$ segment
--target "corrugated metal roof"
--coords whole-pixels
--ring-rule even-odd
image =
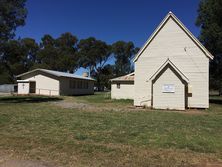
[[[134,72],[132,73],[122,76],[115,78],[111,79],[111,81],[134,81],[135,72],[134,74]]]
[[[15,76],[18,77],[16,78],[21,77],[25,75],[29,74],[33,72],[40,71],[53,75],[59,77],[66,77],[79,79],[90,80],[95,81],[93,78],[80,76],[81,75],[70,74],[72,73],[62,72],[56,71],[44,69],[36,69],[31,71]]]

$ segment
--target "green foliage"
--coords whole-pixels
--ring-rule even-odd
[[[33,38],[27,38],[16,40],[12,40],[15,34],[15,31],[18,26],[24,25],[26,16],[25,0],[0,0],[0,20],[1,18],[0,27],[0,79],[0,83],[11,83],[15,82],[15,75],[37,68],[43,68],[66,72],[74,72],[81,67],[88,69],[91,76],[96,79],[96,85],[99,90],[104,90],[104,87],[110,88],[110,84],[109,79],[113,78],[113,77],[126,74],[132,71],[134,69],[131,65],[131,59],[137,50],[132,42],[119,41],[110,46],[105,42],[92,37],[78,41],[77,37],[68,32],[61,34],[61,36],[56,39],[51,36],[52,35],[47,34],[43,36],[39,45]],[[109,64],[108,61],[114,54],[115,61],[114,65]]]
[[[13,41],[9,41],[11,38],[12,40],[15,35],[15,31],[17,27],[22,26],[25,24],[25,20],[27,12],[25,5],[26,0],[0,0],[0,84],[5,83],[9,83],[13,81],[13,73],[15,68],[18,67],[18,71],[20,71],[21,66],[18,62],[20,61],[21,56],[19,54],[23,51],[21,50],[19,42]],[[15,61],[17,59],[18,63]],[[12,61],[14,65],[11,64]]]
[[[133,43],[131,42],[118,41],[111,46],[102,41],[96,39],[93,37],[91,37],[86,39],[80,40],[80,41],[78,45],[78,52],[80,60],[80,63],[81,67],[86,68],[89,70],[91,76],[95,78],[96,80],[96,85],[99,91],[105,90],[104,89],[104,87],[109,88],[110,88],[110,84],[109,80],[114,77],[117,76],[126,74],[132,71],[133,71],[133,69],[131,65],[131,58],[137,53],[138,49],[139,48],[135,48]],[[116,60],[114,65],[107,64],[108,60],[114,55],[115,60]]]
[[[10,41],[4,43],[4,46],[2,50],[4,54],[2,55],[1,60],[2,72],[2,76],[0,77],[7,78],[8,78],[6,82],[6,83],[10,83],[14,82],[14,76],[27,71],[28,70],[32,67],[35,61],[37,50],[38,52],[38,45],[35,41],[34,39],[28,38],[24,38],[26,39],[18,40],[8,40]]]
[[[135,48],[134,44],[131,42],[118,41],[112,45],[112,51],[116,60],[115,63],[115,72],[116,76],[124,75],[129,73],[133,71],[131,64],[131,60],[134,55],[138,52],[138,48]]]
[[[201,28],[200,40],[206,47],[215,57],[213,61],[211,62],[210,67],[210,84],[211,88],[217,89],[222,87],[222,79],[221,81],[222,75],[222,67],[221,69],[222,63],[222,16],[222,1],[218,0],[201,0],[200,3],[198,11],[198,16],[195,24]]]
[[[4,68],[5,69],[3,70],[8,72],[10,76],[9,81],[12,82],[14,81],[14,75],[21,73],[19,72],[24,72],[24,63],[23,63],[25,60],[23,56],[24,56],[24,51],[21,46],[19,41],[15,40],[8,41],[10,42],[5,43],[4,50],[4,55],[2,57],[1,61]]]
[[[115,65],[106,64],[103,68],[98,68],[96,73],[95,71],[92,76],[96,79],[97,82],[95,84],[97,87],[99,91],[103,91],[104,89],[105,88],[106,88],[110,90],[111,88],[111,84],[109,80],[114,77],[115,67]]]
[[[108,45],[104,42],[100,40],[95,39],[94,37],[90,37],[90,38],[80,40],[79,44],[78,45],[79,52],[78,52],[80,60],[81,67],[86,68],[90,69],[89,70],[90,75],[96,79],[96,85],[98,89],[99,90],[103,90],[105,85],[106,87],[107,85],[110,73],[108,74],[107,75],[107,71],[108,73],[106,64],[111,54],[111,46]]]
[[[79,66],[79,58],[77,54],[77,44],[78,40],[77,37],[68,32],[63,34],[57,39],[56,40],[56,46],[58,50],[59,60],[58,60],[60,64],[59,65],[62,71],[69,71],[71,72],[76,71]]]
[[[111,52],[110,51],[110,46],[108,45],[104,42],[100,40],[95,39],[94,37],[90,37],[90,38],[80,40],[80,41],[78,45],[79,53],[78,53],[80,56],[81,66],[85,68],[89,68],[90,75],[95,70],[97,70],[97,68],[103,68],[109,57]]]
[[[11,77],[7,71],[5,69],[3,65],[4,64],[0,64],[0,84],[5,84],[12,83],[10,81]]]
[[[0,0],[0,39],[0,43],[2,46],[2,42],[3,43],[14,37],[16,28],[19,26],[23,26],[25,24],[25,20],[27,12],[25,5],[26,0]]]
[[[78,55],[76,54],[77,52],[77,45],[78,39],[70,33],[66,32],[68,33],[61,34],[60,38],[54,39],[52,36],[48,35],[44,35],[40,44],[40,49],[38,53],[37,54],[37,62],[34,67],[45,68],[55,70],[68,72],[66,71],[74,72],[79,66]]]
[[[20,44],[23,50],[24,50],[24,55],[25,53],[24,57],[26,58],[26,62],[24,62],[26,65],[26,70],[30,69],[36,62],[37,56],[37,54],[39,50],[39,46],[34,39],[30,38],[23,38],[25,39],[21,39]]]
[[[57,60],[58,54],[55,47],[55,39],[49,35],[47,34],[42,37],[40,45],[40,49],[37,55],[37,65],[36,63],[35,67],[44,67],[48,69],[54,69],[54,71],[57,67],[56,64],[58,63]]]

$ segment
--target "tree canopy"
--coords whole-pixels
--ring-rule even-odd
[[[137,53],[139,49],[134,46],[133,42],[116,41],[112,46],[112,51],[114,55],[116,61],[115,62],[115,73],[117,76],[124,75],[133,71],[133,67],[131,65],[131,60],[133,56]]]
[[[43,68],[60,71],[73,73],[81,67],[87,69],[91,77],[95,78],[98,90],[102,90],[106,87],[110,86],[109,80],[116,76],[123,75],[132,71],[133,67],[131,63],[131,59],[137,51],[137,49],[132,42],[118,41],[113,44],[107,44],[105,41],[99,40],[94,37],[79,40],[76,36],[68,32],[63,33],[57,38],[52,37],[50,34],[46,34],[42,37],[40,42],[38,43],[32,38],[15,39],[15,31],[17,27],[25,25],[25,19],[27,14],[27,10],[25,7],[26,0],[0,0],[0,84],[7,83],[12,83],[16,81],[15,75],[37,68]],[[114,57],[115,65],[109,61],[109,60]]]
[[[40,44],[40,48],[37,54],[37,62],[35,63],[35,67],[44,68],[61,71],[68,72],[66,71],[72,72],[76,71],[78,69],[79,65],[78,57],[77,52],[77,44],[78,40],[77,37],[68,32],[63,34],[62,33],[60,37],[56,39],[55,39],[51,36],[47,34],[42,39]]]
[[[94,37],[90,37],[90,38],[80,40],[80,41],[78,45],[79,52],[78,53],[81,58],[80,57],[80,61],[81,67],[90,69],[89,70],[90,74],[92,74],[92,72],[98,70],[96,69],[101,68],[104,66],[108,59],[110,55],[111,51],[110,46],[108,45],[104,42],[100,40],[95,39]]]
[[[97,83],[96,84],[99,90],[103,89],[102,83],[103,70],[104,71],[103,69],[107,62],[110,57],[111,53],[111,46],[107,44],[103,41],[95,39],[94,37],[90,37],[90,38],[80,40],[80,41],[78,45],[79,52],[78,52],[80,60],[80,66],[84,68],[88,68],[89,70],[90,75],[96,79],[97,81]]]
[[[25,24],[25,20],[27,13],[27,9],[25,8],[25,4],[26,0],[0,0],[0,42],[1,44],[6,41],[13,38],[15,35],[15,31],[18,26],[22,26]]]
[[[22,55],[20,55],[20,52],[23,52],[18,41],[12,40],[14,41],[8,41],[14,38],[16,28],[25,24],[25,20],[27,12],[27,11],[25,7],[25,0],[0,0],[0,84],[3,83],[8,83],[13,82],[14,69],[15,69],[17,65],[18,71],[20,71],[21,67],[20,63],[23,61],[19,59],[17,59],[22,57]],[[11,62],[15,64],[12,66]]]
[[[201,0],[199,5],[198,12],[198,16],[196,20],[196,25],[200,27],[201,28],[200,39],[200,40],[211,53],[215,56],[214,59],[210,64],[210,87],[215,89],[222,88],[222,57],[222,16],[222,1],[220,0]]]

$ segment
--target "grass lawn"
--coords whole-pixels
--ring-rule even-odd
[[[131,100],[111,100],[109,94],[100,93],[92,96],[64,97],[56,98],[36,96],[37,97],[0,97],[0,154],[9,155],[16,158],[49,162],[59,166],[164,166],[186,166],[197,165],[201,166],[207,163],[222,163],[222,98],[217,97],[213,97],[211,101],[210,109],[206,110],[194,110],[186,112],[180,112],[160,111],[154,110],[133,108]]]

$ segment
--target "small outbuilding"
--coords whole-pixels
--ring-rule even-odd
[[[123,76],[117,78],[111,79],[111,98],[114,99],[134,99],[134,75],[135,75],[134,73],[130,73],[130,74]]]
[[[21,74],[17,76],[18,80],[17,79],[18,87],[18,94],[31,94],[48,95],[52,96],[65,95],[79,95],[94,94],[94,82],[95,80],[89,77],[76,75],[69,73],[50,70],[42,69],[37,69]]]
[[[172,12],[169,12],[144,45],[140,50],[133,60],[135,68],[134,77],[134,81],[131,81],[132,84],[125,90],[121,90],[121,85],[124,89],[124,83],[122,86],[121,82],[116,82],[114,78],[112,84],[112,98],[120,98],[133,97],[135,106],[145,106],[157,109],[167,109],[184,110],[187,108],[209,108],[209,61],[213,59],[212,55],[184,25]]]

